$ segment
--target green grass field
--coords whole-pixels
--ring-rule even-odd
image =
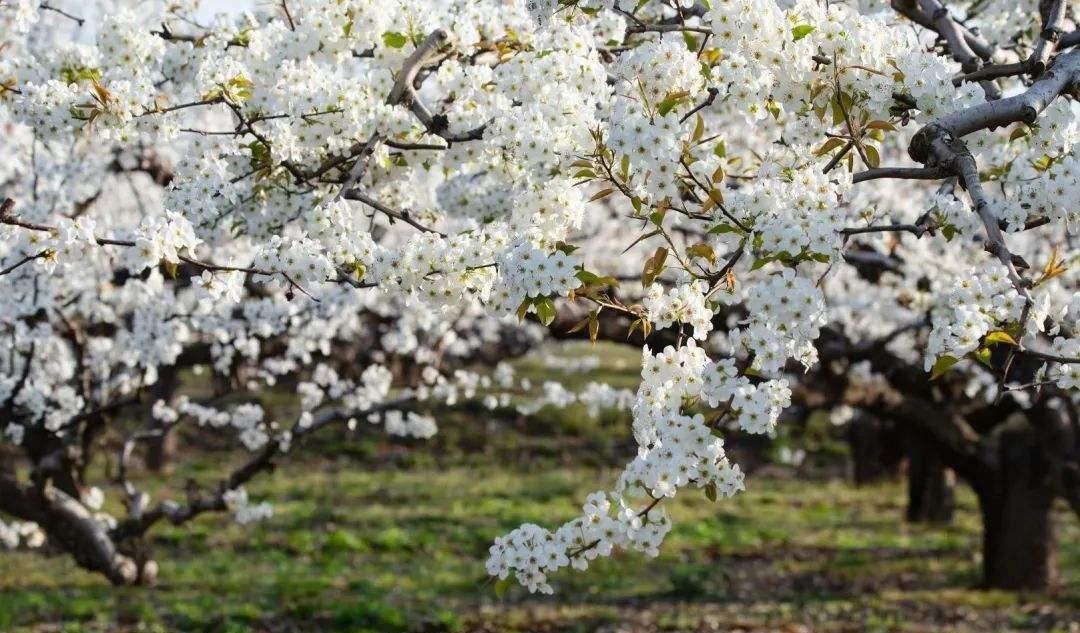
[[[526,520],[551,525],[575,515],[586,493],[611,484],[628,450],[626,420],[616,413],[585,421],[582,412],[550,412],[535,419],[492,422],[484,412],[461,411],[445,418],[434,445],[389,443],[374,433],[349,442],[347,450],[329,440],[303,452],[299,459],[248,486],[252,499],[274,501],[275,517],[256,526],[240,527],[222,516],[207,516],[179,529],[164,525],[156,534],[161,581],[152,588],[117,589],[60,556],[44,558],[34,553],[0,554],[0,631],[529,631],[631,632],[660,631],[1077,631],[1080,611],[1080,526],[1061,506],[1057,519],[1062,589],[1050,596],[977,591],[979,523],[973,497],[964,489],[956,522],[948,527],[913,526],[900,521],[905,498],[899,481],[857,489],[841,480],[805,481],[786,476],[780,468],[750,479],[747,493],[714,503],[695,493],[681,494],[669,505],[676,525],[657,560],[626,553],[598,563],[586,573],[567,571],[555,577],[555,597],[534,597],[515,587],[499,596],[482,569],[491,539]],[[172,487],[190,477],[209,481],[223,471],[222,457],[213,455],[181,465],[170,479]],[[616,380],[632,382],[636,364],[608,370]]]

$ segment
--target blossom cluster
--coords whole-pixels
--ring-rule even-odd
[[[231,428],[236,431],[241,442],[250,452],[263,448],[270,439],[268,426],[264,420],[265,412],[260,405],[249,403],[239,404],[228,412],[198,403],[183,395],[175,403],[171,405],[162,400],[155,402],[152,413],[155,419],[166,424],[173,424],[182,416],[189,416],[200,426],[205,426],[216,429]]]
[[[1048,373],[1051,379],[1061,388],[1067,390],[1075,390],[1080,389],[1080,364],[1067,364],[1057,363]],[[1051,353],[1064,358],[1080,358],[1080,339],[1074,338],[1056,337],[1052,342],[1050,349]]]
[[[10,523],[0,522],[0,544],[7,549],[14,549],[22,545],[33,550],[44,545],[47,536],[38,524],[31,522],[17,521]]]
[[[273,508],[271,504],[264,502],[253,504],[249,501],[248,493],[244,487],[226,490],[223,494],[224,502],[229,511],[232,512],[237,523],[244,525],[268,519],[273,516]]]
[[[766,374],[773,374],[781,370],[789,358],[795,358],[808,367],[817,361],[817,351],[813,344],[825,322],[824,298],[822,292],[811,281],[786,268],[781,274],[771,276],[747,289],[746,306],[749,315],[746,329],[731,333],[732,338],[753,354],[753,367]]]
[[[702,414],[687,415],[680,412],[685,398],[703,398],[703,375],[712,364],[703,350],[692,342],[681,348],[669,347],[655,355],[645,350],[641,384],[631,407],[634,432],[639,448],[638,456],[626,467],[613,491],[591,494],[583,507],[583,515],[564,524],[553,532],[537,525],[527,524],[496,540],[490,550],[487,565],[490,574],[505,578],[512,574],[531,591],[552,592],[547,575],[567,566],[583,569],[598,556],[607,556],[617,549],[632,549],[654,556],[671,526],[664,509],[656,507],[660,499],[674,496],[680,487],[691,486],[710,489],[715,494],[730,496],[743,488],[743,475],[738,466],[730,462],[724,453],[722,440],[714,434]],[[646,503],[636,501],[642,497],[650,500]]]
[[[927,370],[931,369],[939,358],[946,356],[958,359],[978,349],[984,336],[996,327],[1007,327],[1009,323],[1019,323],[1023,305],[1023,299],[1014,292],[1006,268],[996,261],[990,261],[963,277],[956,279],[952,287],[938,299],[938,304],[931,313],[932,327],[927,345],[925,364]]]
[[[499,281],[491,299],[491,308],[498,312],[513,313],[524,300],[553,296],[562,296],[579,285],[576,275],[576,268],[579,264],[577,258],[561,250],[548,253],[527,242],[521,242],[503,253],[498,259]],[[536,305],[529,305],[528,311],[536,311]]]
[[[682,284],[666,289],[661,284],[655,283],[646,288],[643,304],[647,311],[648,319],[659,328],[664,328],[676,323],[684,323],[693,327],[693,337],[701,340],[705,339],[713,327],[712,322],[713,311],[708,307],[705,293],[707,289],[701,280],[695,280],[689,283]]]

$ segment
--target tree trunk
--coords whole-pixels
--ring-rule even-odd
[[[158,437],[147,440],[144,464],[147,469],[154,472],[162,472],[167,468],[176,451],[177,441],[174,430],[170,428],[163,428],[161,433]],[[160,368],[158,381],[152,388],[152,401],[163,400],[169,402],[177,389],[179,381],[179,369],[174,365]]]
[[[909,440],[907,476],[908,480],[908,503],[906,517],[909,522],[948,523],[952,520],[955,505],[954,500],[955,475],[946,467],[939,451],[932,442],[916,434]]]
[[[895,426],[880,417],[859,413],[850,422],[846,433],[851,456],[855,485],[863,485],[894,476],[897,472],[900,452],[889,445],[895,445]]]
[[[990,588],[1042,591],[1053,587],[1057,579],[1055,546],[1050,513],[1055,495],[1040,448],[1039,439],[1031,425],[1017,415],[1017,420],[1005,424],[997,439],[995,446],[998,467],[977,490],[983,519],[983,568],[984,584]]]

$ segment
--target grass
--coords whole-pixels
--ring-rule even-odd
[[[181,528],[165,526],[155,533],[161,581],[153,588],[116,589],[62,557],[22,553],[0,555],[0,631],[345,631],[653,631],[772,630],[859,631],[1066,631],[1080,609],[1080,526],[1060,508],[1058,538],[1064,587],[1051,597],[976,590],[979,525],[973,497],[963,490],[956,522],[949,526],[916,526],[901,521],[905,495],[898,481],[858,489],[842,481],[806,481],[779,476],[751,477],[747,493],[715,503],[689,492],[669,504],[676,525],[658,559],[628,553],[595,564],[587,573],[567,571],[555,577],[556,597],[533,597],[516,587],[499,596],[484,575],[483,564],[491,539],[527,520],[551,526],[574,515],[587,492],[611,485],[617,473],[614,459],[578,459],[599,447],[614,453],[625,447],[626,422],[613,415],[597,421],[550,411],[536,421],[509,420],[492,427],[481,412],[464,412],[446,420],[436,446],[410,450],[372,435],[355,442],[362,448],[327,452],[321,446],[247,487],[253,499],[274,501],[275,517],[255,526],[241,527],[220,516],[208,516]],[[213,457],[186,462],[171,480],[217,477],[223,466]],[[559,455],[560,445],[574,458]]]

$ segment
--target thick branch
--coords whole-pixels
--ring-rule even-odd
[[[1058,96],[1074,88],[1080,78],[1080,51],[1069,51],[1058,56],[1051,67],[1029,88],[1021,94],[991,102],[983,103],[945,115],[917,132],[909,145],[909,155],[918,162],[926,164],[930,153],[930,147],[934,139],[948,135],[961,137],[979,130],[992,129],[1019,122],[1033,124],[1041,112]]]
[[[20,485],[11,472],[0,472],[0,510],[20,519],[36,523],[44,529],[52,541],[69,553],[83,568],[104,574],[113,584],[128,585],[137,582],[139,576],[138,567],[134,560],[118,552],[104,525],[95,519],[82,503],[46,481],[41,490]]]
[[[892,0],[891,5],[893,9],[925,28],[937,32],[935,24],[932,18],[921,10],[916,4],[916,0]],[[965,42],[981,59],[988,61],[994,57],[995,48],[982,37],[973,33],[966,28],[960,27]]]
[[[883,178],[906,179],[930,179],[934,180],[943,178],[949,175],[945,170],[937,167],[910,168],[902,167],[881,167],[868,169],[864,171],[853,174],[851,182],[856,183]]]

